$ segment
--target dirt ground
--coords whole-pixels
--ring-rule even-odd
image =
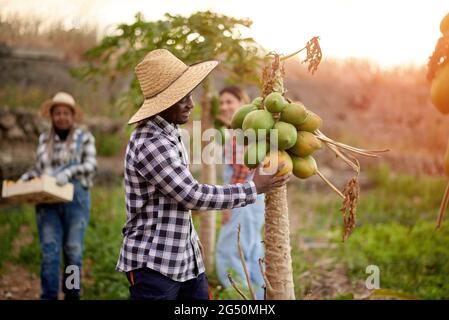
[[[40,291],[40,282],[39,277],[31,273],[22,267],[11,263],[6,263],[2,268],[0,275],[0,300],[32,300],[39,299]]]

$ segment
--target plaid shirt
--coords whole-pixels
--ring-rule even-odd
[[[29,171],[22,175],[21,179],[26,180],[46,174],[54,176],[59,172],[63,172],[70,178],[78,179],[84,187],[89,188],[93,185],[93,178],[97,168],[96,155],[95,140],[91,133],[80,128],[75,128],[73,134],[73,139],[68,147],[66,141],[61,141],[58,135],[54,134],[53,152],[50,160],[48,151],[50,132],[45,132],[40,135],[37,149],[36,162],[33,168]]]
[[[157,115],[138,126],[133,133],[127,147],[125,159],[125,181],[127,220],[123,229],[124,238],[117,266],[118,271],[125,272],[144,267],[150,268],[176,281],[183,282],[194,278],[205,271],[199,245],[199,239],[192,222],[191,210],[228,209],[244,206],[255,202],[257,193],[253,182],[220,186],[201,184],[192,176],[188,168],[188,158],[178,128]]]

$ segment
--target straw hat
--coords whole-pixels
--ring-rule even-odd
[[[183,98],[203,81],[206,77],[217,65],[219,61],[208,61],[202,62],[189,66],[184,63],[167,50],[163,49],[158,49],[149,52],[141,62],[136,66],[135,71],[142,91],[145,99],[139,110],[133,115],[127,124],[132,124],[157,114],[173,105]]]
[[[69,107],[73,110],[75,117],[75,121],[79,122],[80,121],[82,120],[82,115],[81,108],[76,103],[74,99],[70,94],[63,92],[57,92],[53,98],[46,101],[42,104],[41,109],[41,115],[48,118],[52,115],[50,113],[52,107],[59,104],[65,105]]]

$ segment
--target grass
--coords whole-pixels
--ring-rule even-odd
[[[299,214],[302,215],[299,224],[304,228],[299,228],[292,236],[294,246],[297,238],[317,240],[325,239],[337,247],[329,250],[318,250],[310,257],[304,257],[304,253],[297,249],[293,251],[294,266],[296,275],[312,268],[313,264],[307,264],[307,260],[317,260],[328,256],[347,266],[349,278],[354,281],[363,281],[367,278],[366,267],[373,264],[380,268],[380,287],[407,293],[422,299],[449,299],[449,276],[447,272],[449,265],[449,250],[447,246],[449,239],[449,229],[446,222],[439,231],[435,231],[435,222],[445,183],[443,179],[425,176],[398,175],[390,171],[388,167],[383,166],[369,172],[370,180],[375,184],[371,190],[363,192],[358,210],[358,222],[355,231],[345,243],[341,242],[342,221],[339,211],[340,201],[332,196],[311,195],[306,193],[295,198],[293,202],[295,208],[306,202],[308,206]],[[297,280],[297,297],[304,297],[305,285]],[[290,193],[300,194],[305,191],[303,185],[293,185]],[[308,209],[313,212],[312,222],[307,215]]]
[[[354,282],[365,281],[368,275],[365,268],[369,265],[377,265],[380,269],[380,288],[402,292],[423,299],[449,299],[449,248],[449,229],[447,220],[440,231],[434,230],[437,211],[444,184],[443,179],[421,176],[397,175],[384,166],[369,172],[373,187],[363,191],[358,212],[358,226],[345,244],[341,242],[341,218],[338,210],[341,202],[332,194],[309,191],[307,185],[297,180],[289,186],[290,204],[292,225],[296,226],[291,235],[293,264],[296,295],[298,299],[304,299],[311,283],[300,276],[305,272],[314,270],[316,262],[326,258],[332,258],[348,270],[347,276]],[[128,285],[124,275],[114,271],[122,239],[121,229],[125,220],[125,211],[122,186],[94,187],[92,194],[93,207],[85,241],[84,299],[126,299],[128,295]],[[38,274],[40,257],[33,209],[30,205],[0,210],[0,266],[7,261],[25,266],[31,272]],[[28,225],[33,234],[34,242],[23,247],[17,256],[12,253],[12,243],[22,225]],[[210,274],[208,278],[216,299],[240,299],[233,289],[222,289],[215,274]],[[327,241],[335,247],[303,251],[300,242]],[[350,291],[322,298],[351,299],[354,293]],[[221,216],[217,213],[217,233]]]

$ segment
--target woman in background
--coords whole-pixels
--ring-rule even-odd
[[[73,201],[67,203],[45,204],[36,205],[36,217],[41,250],[41,299],[48,300],[58,299],[60,284],[60,261],[62,252],[64,267],[61,287],[66,300],[80,300],[80,276],[82,263],[84,234],[88,224],[90,209],[90,190],[96,170],[96,151],[94,138],[90,132],[77,126],[76,122],[81,121],[81,110],[71,95],[64,92],[59,92],[51,99],[43,103],[41,111],[43,116],[50,119],[52,125],[51,130],[40,135],[37,150],[37,157],[34,168],[21,176],[20,181],[27,181],[45,174],[54,176],[57,184],[61,186],[71,182],[74,186],[74,192]],[[77,279],[68,277],[73,274]]]
[[[216,268],[219,279],[225,288],[231,285],[227,276],[229,271],[235,280],[246,284],[246,280],[237,246],[237,228],[240,223],[241,227],[240,241],[245,257],[250,279],[253,285],[254,290],[258,299],[264,299],[264,291],[262,287],[264,283],[262,275],[258,264],[259,258],[264,258],[264,252],[261,235],[264,222],[264,194],[260,194],[254,204],[245,207],[222,211],[222,224],[217,243],[216,256]],[[243,90],[236,86],[230,86],[222,89],[219,94],[220,112],[219,120],[229,129],[232,116],[236,110],[244,104],[249,103],[249,98]],[[235,164],[236,153],[242,154],[243,150],[237,150],[241,146],[236,146],[235,139],[231,139],[225,143],[232,144],[224,147],[225,150],[232,150],[232,161],[226,161],[224,165],[223,176],[223,184],[229,184],[240,183],[252,179],[251,171],[244,164]]]

